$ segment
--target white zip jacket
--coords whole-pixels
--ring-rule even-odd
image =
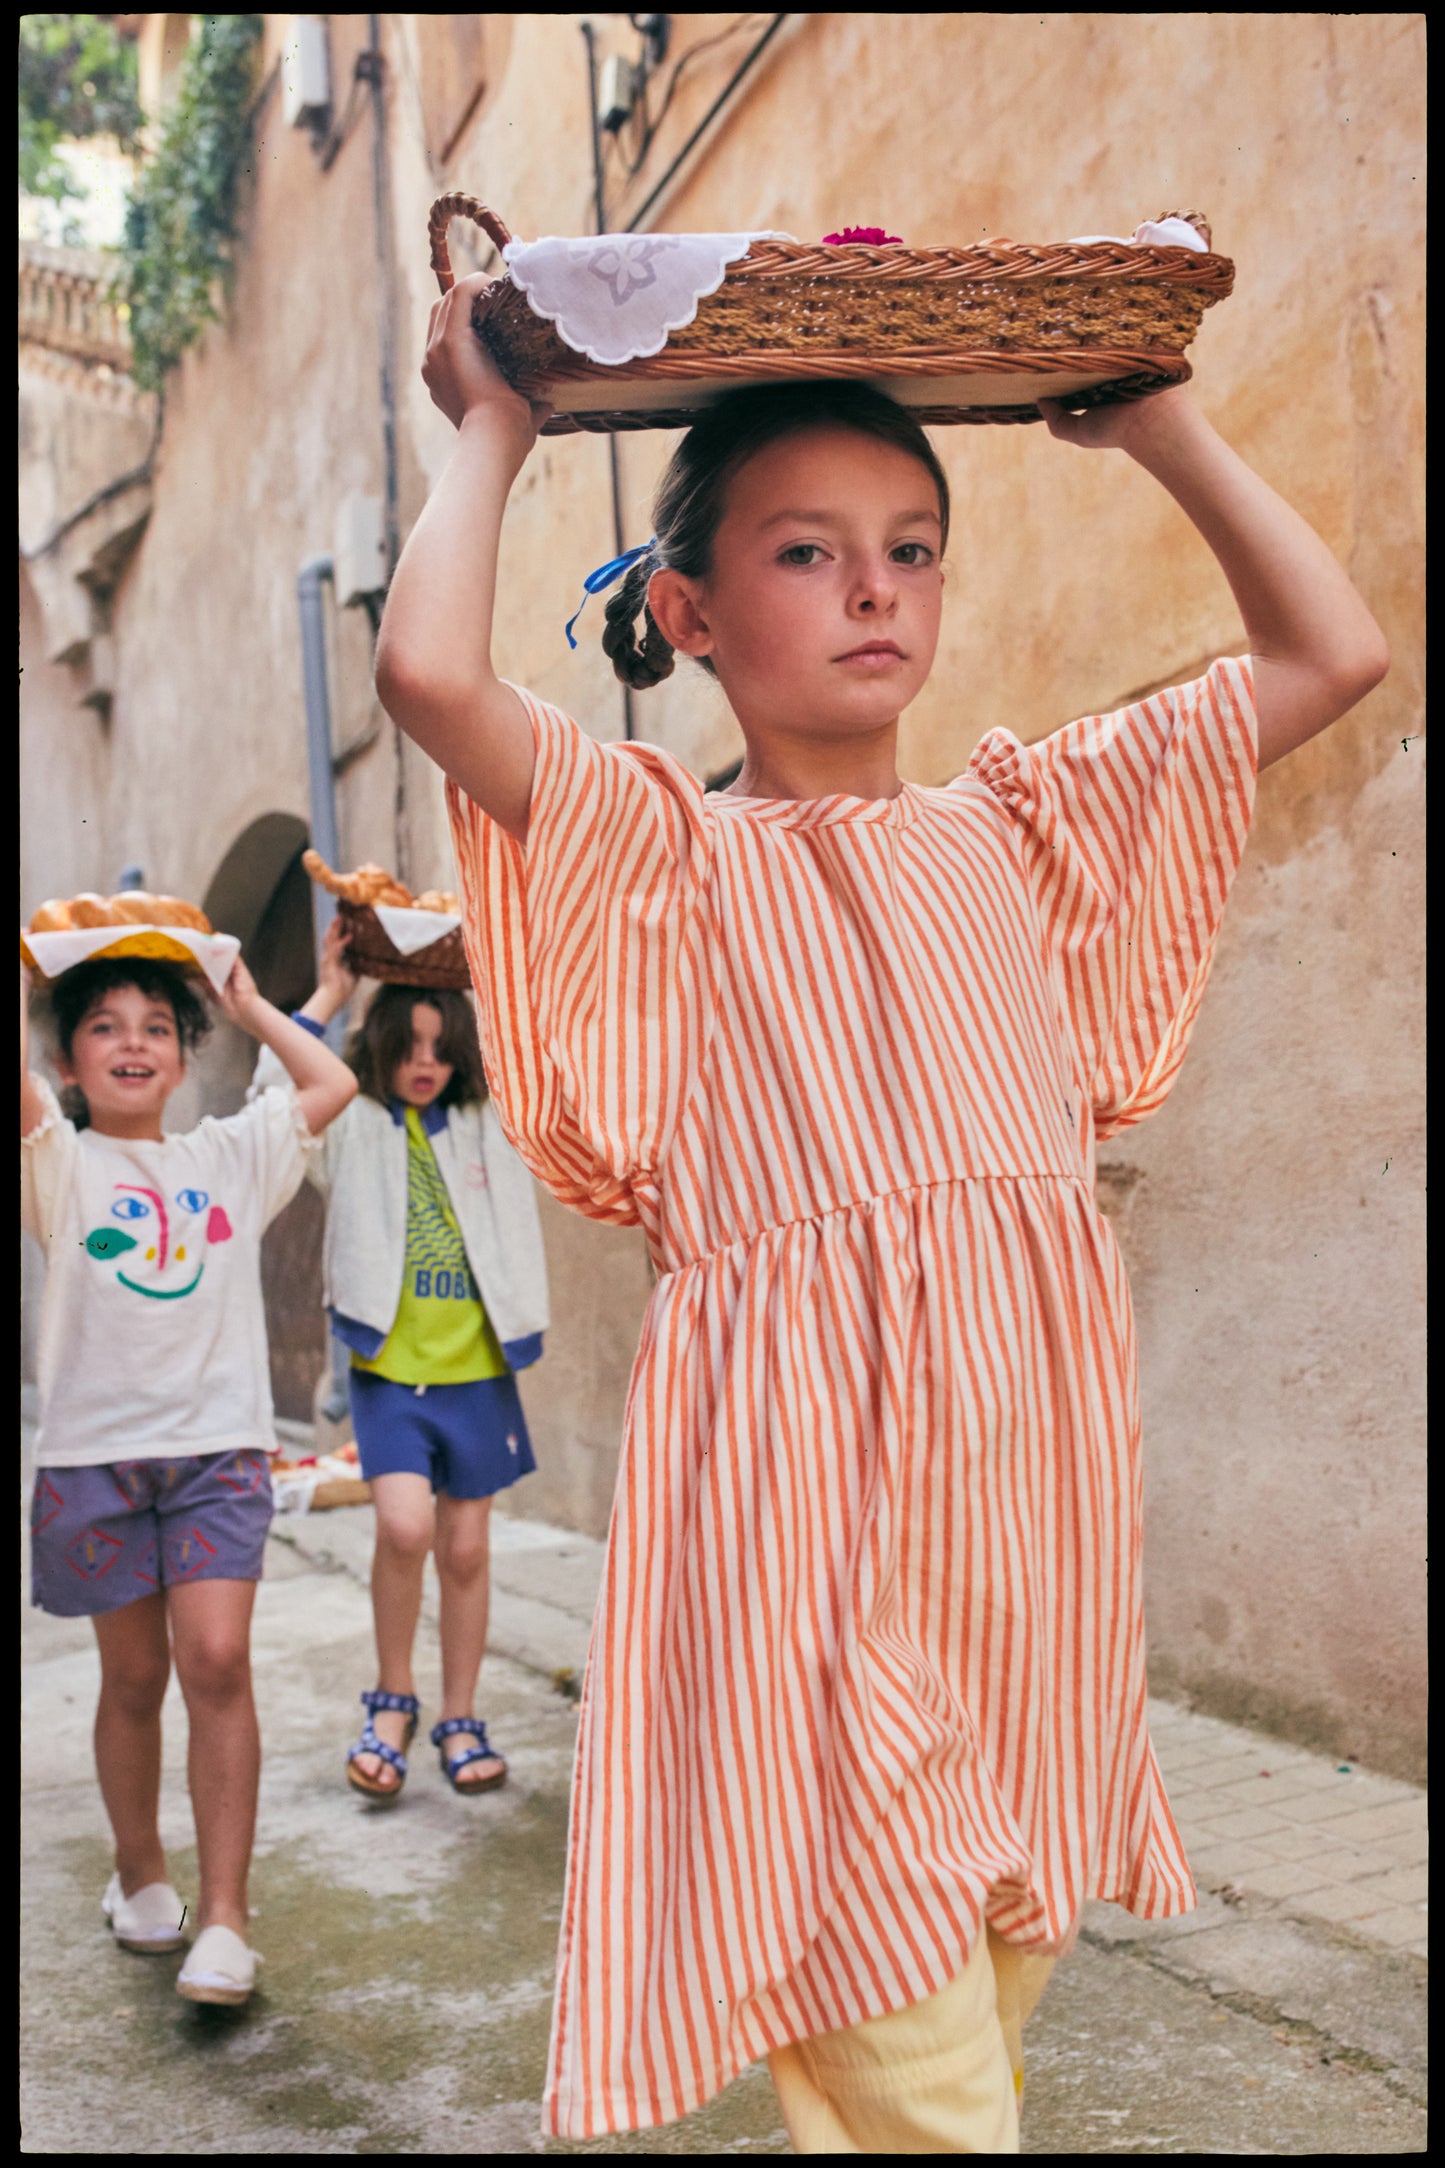
[[[359,1094],[323,1132],[318,1148],[307,1154],[307,1175],[329,1200],[323,1267],[325,1299],[337,1336],[368,1360],[380,1350],[396,1318],[404,1278],[408,1199],[407,1130],[388,1107]],[[458,1222],[472,1275],[510,1367],[521,1369],[538,1360],[549,1318],[546,1267],[533,1177],[507,1139],[491,1100],[448,1110],[434,1129],[427,1123],[433,1151]],[[275,1054],[262,1048],[248,1098],[276,1084],[289,1089],[289,1078]]]

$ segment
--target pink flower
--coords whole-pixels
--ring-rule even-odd
[[[890,235],[879,227],[845,227],[841,232],[833,233],[823,237],[823,245],[844,245],[848,244],[885,245],[900,243],[901,237]]]

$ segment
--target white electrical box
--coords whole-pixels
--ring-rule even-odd
[[[603,132],[614,133],[622,127],[632,112],[638,93],[638,74],[633,64],[621,55],[611,54],[604,61],[599,74],[597,124]]]
[[[285,120],[291,126],[311,126],[327,114],[331,101],[328,41],[325,20],[319,16],[299,15],[293,19],[293,27],[282,55],[282,101]]]
[[[382,499],[353,491],[343,499],[338,511],[333,552],[333,573],[336,601],[340,607],[350,607],[384,591],[387,585],[385,526]]]

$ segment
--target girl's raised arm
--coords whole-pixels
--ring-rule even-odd
[[[355,1074],[320,1040],[262,998],[249,971],[238,957],[219,1000],[227,1017],[269,1048],[278,1057],[296,1089],[296,1103],[312,1136],[318,1136],[349,1103],[358,1089]]]
[[[534,755],[530,726],[519,698],[495,675],[490,654],[499,537],[507,495],[550,409],[525,401],[506,384],[470,327],[472,299],[488,282],[478,275],[461,282],[432,309],[423,376],[434,402],[458,428],[457,445],[402,553],[388,597],[376,655],[377,692],[389,714],[484,811],[520,843],[526,839]]]
[[[29,1068],[29,1015],[28,1010],[29,978],[23,963],[20,972],[20,1063],[21,1135],[22,1139],[32,1134],[44,1119],[45,1109],[36,1080]]]
[[[1387,673],[1389,658],[1384,636],[1351,580],[1313,529],[1221,439],[1187,392],[1179,386],[1132,403],[1071,415],[1056,401],[1039,402],[1054,435],[1079,445],[1123,448],[1171,493],[1214,553],[1238,603],[1252,652],[1260,769],[1304,743],[1354,706]]]
[[[334,917],[328,926],[320,954],[317,988],[297,1013],[325,1027],[350,1003],[357,987],[357,977],[345,960],[343,926],[339,917]]]

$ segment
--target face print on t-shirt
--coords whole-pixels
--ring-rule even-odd
[[[90,1230],[84,1244],[90,1257],[114,1269],[114,1278],[131,1292],[150,1299],[175,1300],[192,1293],[202,1280],[210,1247],[230,1239],[233,1232],[225,1209],[203,1189],[183,1187],[169,1197],[144,1184],[116,1182],[108,1222]]]

